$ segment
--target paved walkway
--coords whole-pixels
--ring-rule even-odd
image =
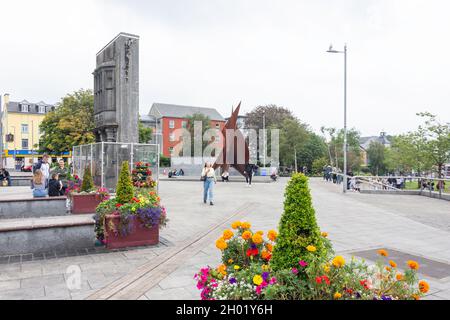
[[[205,206],[201,201],[201,182],[161,182],[160,193],[171,220],[167,229],[162,230],[161,236],[167,240],[169,245],[119,252],[16,264],[0,265],[0,299],[97,299],[101,298],[120,299],[198,299],[199,295],[192,276],[204,265],[217,266],[220,261],[220,253],[215,247],[214,241],[222,232],[222,224],[226,225],[235,218],[251,221],[255,230],[268,230],[276,227],[282,211],[283,196],[286,178],[276,183],[266,184],[255,184],[251,189],[242,184],[216,184],[216,207]],[[322,230],[329,232],[336,251],[349,256],[352,252],[381,247],[386,247],[444,262],[450,264],[450,211],[448,202],[416,196],[372,195],[351,193],[344,195],[340,193],[340,188],[317,179],[311,179],[312,194],[318,220]],[[440,280],[429,279],[432,289],[429,299],[450,299],[450,278]],[[69,290],[65,282],[72,276],[67,268],[71,266],[78,266],[81,271],[81,288]]]

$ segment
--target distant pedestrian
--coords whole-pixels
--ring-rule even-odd
[[[11,186],[11,180],[9,172],[4,168],[0,169],[0,183],[4,186]]]
[[[245,169],[244,173],[246,178],[246,182],[249,187],[251,187],[252,183],[252,178],[254,174],[254,167],[256,167],[252,164],[249,163],[245,165]]]
[[[204,167],[201,174],[201,177],[204,183],[203,197],[203,201],[206,205],[208,199],[212,207],[214,205],[213,200],[213,187],[216,182],[215,170],[212,167],[211,163],[207,162]]]
[[[39,198],[40,197],[45,197],[48,195],[47,184],[47,183],[43,174],[41,170],[37,169],[34,173],[33,178],[31,181],[31,188],[33,193],[33,197]]]
[[[221,177],[222,178],[222,182],[229,182],[229,175],[228,171],[225,170],[222,174]]]
[[[34,173],[38,170],[40,170],[41,171],[46,182],[48,185],[48,181],[50,177],[50,171],[49,156],[46,154],[44,154],[42,158],[43,159],[38,160],[38,162],[34,164],[33,169],[33,173]]]

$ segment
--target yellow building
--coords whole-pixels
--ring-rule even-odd
[[[2,163],[5,168],[20,170],[23,165],[28,166],[36,162],[39,156],[38,152],[40,135],[39,126],[48,112],[54,110],[55,106],[43,102],[35,103],[31,103],[25,100],[18,102],[10,101],[9,94],[5,94],[3,98],[3,104],[1,110],[1,123],[3,144],[3,156]]]

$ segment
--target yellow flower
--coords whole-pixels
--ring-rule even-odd
[[[338,292],[337,291],[334,295],[334,299],[338,300],[338,299],[342,298],[342,294]]]
[[[249,229],[251,228],[251,224],[248,222],[243,222],[241,225],[242,228],[245,229]]]
[[[263,278],[259,275],[255,275],[253,279],[253,283],[258,286],[262,284],[263,280]]]
[[[231,264],[235,261],[233,259],[229,259],[228,262],[228,264]]]
[[[268,236],[269,240],[274,241],[272,242],[276,241],[277,237],[278,237],[278,233],[274,230],[271,230],[268,232]]]
[[[328,264],[323,267],[323,268],[325,272],[325,273],[329,273],[330,269],[330,267]]]
[[[311,245],[310,245],[307,247],[305,248],[310,252],[316,252],[317,250],[315,246]]]
[[[236,265],[234,266],[234,270],[238,271],[240,268],[240,266]]]
[[[223,251],[224,250],[228,248],[228,246],[224,239],[223,238],[219,238],[216,242],[216,247],[219,249]]]
[[[246,231],[242,234],[242,238],[245,240],[248,240],[252,238],[252,233],[250,231]]]
[[[221,265],[217,268],[217,270],[218,272],[224,276],[228,275],[227,274],[226,267],[227,266],[223,264]]]
[[[422,280],[420,281],[419,282],[419,288],[420,292],[424,293],[425,294],[429,291],[430,287],[428,283],[426,281]]]
[[[397,265],[394,261],[390,260],[389,263],[392,268],[397,268]]]
[[[419,265],[416,261],[410,260],[408,262],[407,260],[407,265],[408,265],[410,269],[414,270],[418,270],[419,269]]]
[[[231,231],[227,229],[227,231],[226,229],[223,233],[223,238],[226,240],[230,240],[234,235],[235,234]]]
[[[379,255],[384,257],[388,257],[388,252],[386,250],[382,249],[377,251],[379,252],[378,253]]]
[[[262,231],[257,231],[257,234],[260,234],[262,237],[264,234],[264,232]]]
[[[253,235],[252,238],[253,243],[259,245],[257,244],[261,244],[263,241],[263,240],[262,236],[258,233],[257,233]]]
[[[336,266],[334,267],[339,268],[345,265],[345,260],[342,256],[339,256],[335,257],[332,261],[333,266]]]
[[[323,232],[321,233],[322,237],[327,238],[329,234],[327,232]]]
[[[239,229],[237,228],[241,227],[242,223],[239,221],[235,221],[237,222],[232,223],[232,225],[231,225],[233,229]]]
[[[262,264],[262,270],[264,271],[268,271],[269,270],[269,266],[264,264],[263,266]]]

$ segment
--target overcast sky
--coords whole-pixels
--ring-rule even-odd
[[[95,54],[120,31],[140,35],[140,114],[146,114],[154,102],[214,107],[228,117],[232,106],[242,101],[245,112],[258,105],[275,104],[289,108],[302,120],[318,132],[321,126],[343,127],[343,55],[325,53],[331,43],[339,50],[348,43],[348,125],[359,129],[363,135],[375,135],[382,131],[395,134],[414,129],[419,123],[416,112],[429,111],[439,115],[442,121],[450,121],[450,1],[426,0],[276,0],[148,0],[79,0],[75,1],[45,0],[16,1],[0,0],[0,93],[10,93],[12,100],[56,102],[67,93],[83,88],[93,88],[92,72],[95,68]]]

